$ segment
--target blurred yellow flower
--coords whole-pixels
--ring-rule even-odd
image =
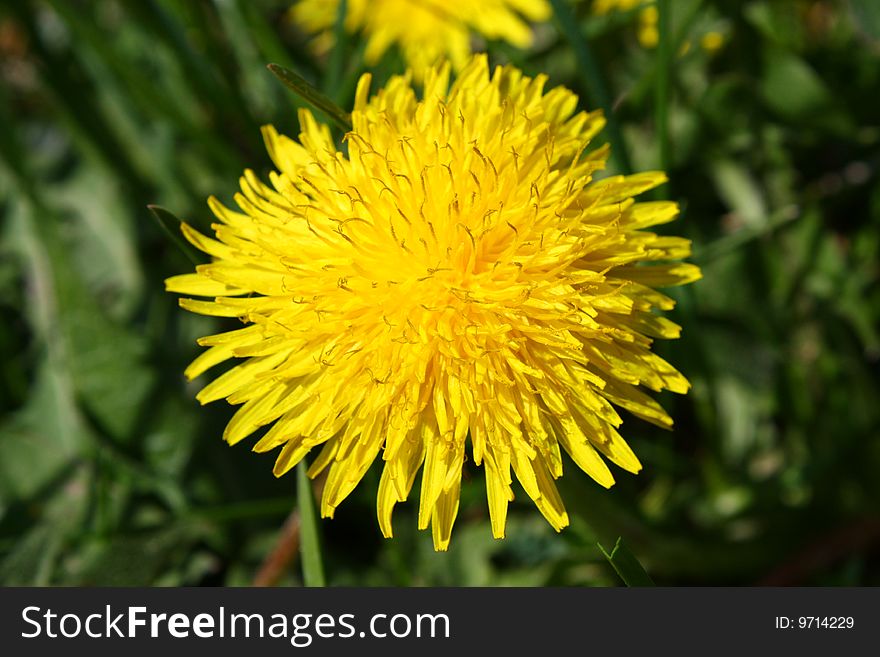
[[[451,86],[449,64],[427,70],[421,101],[407,77],[396,76],[371,97],[369,74],[359,81],[344,152],[307,109],[300,112],[301,133],[296,141],[267,126],[263,133],[275,167],[266,185],[249,169],[242,178],[235,212],[211,197],[216,240],[183,225],[188,240],[214,260],[167,281],[167,290],[208,299],[181,298],[180,305],[191,312],[240,319],[246,327],[200,339],[206,350],[185,371],[190,379],[233,357],[242,360],[196,395],[203,404],[224,398],[240,406],[223,434],[231,445],[269,425],[253,449],[260,452],[281,448],[273,471],[280,477],[315,447],[323,446],[308,471],[312,477],[329,468],[320,508],[328,518],[379,457],[384,463],[377,500],[380,531],[390,538],[392,507],[406,499],[421,468],[419,528],[432,526],[435,549],[446,550],[457,511],[467,442],[474,464],[484,469],[492,533],[503,538],[513,474],[552,526],[560,531],[569,521],[554,480],[563,473],[562,450],[603,487],[615,481],[604,459],[632,473],[642,466],[617,430],[622,421],[615,406],[665,428],[673,421],[640,387],[686,393],[688,380],[650,349],[654,338],[678,338],[680,328],[654,311],[671,309],[675,302],[654,288],[688,283],[701,277],[697,266],[676,261],[690,254],[690,241],[643,230],[675,219],[679,209],[672,201],[635,202],[632,198],[666,181],[660,171],[595,179],[610,152],[607,146],[585,151],[605,122],[599,112],[576,112],[577,96],[560,86],[545,93],[546,75],[530,79],[511,66],[490,71],[485,55],[472,58]]]
[[[659,12],[654,0],[593,0],[592,13],[599,15],[604,15],[616,11],[628,11],[642,6],[638,14],[638,21],[637,38],[642,47],[650,49],[657,47],[659,42]],[[724,44],[724,35],[716,30],[701,36],[700,45],[709,54],[717,52]],[[690,41],[685,41],[680,48],[679,55],[684,55],[690,50]]]
[[[701,47],[706,51],[712,53],[716,52],[723,47],[725,39],[723,34],[717,31],[713,31],[707,33],[701,37],[700,42]]]
[[[641,45],[646,48],[656,48],[659,42],[659,13],[656,5],[651,4],[642,9],[639,13],[639,17],[638,38]]]
[[[659,16],[653,0],[593,0],[591,9],[594,14],[605,15],[614,12],[621,12],[628,11],[644,5],[639,14],[639,25],[637,33],[639,42],[645,48],[655,48],[659,41],[659,34],[657,25]]]
[[[593,0],[592,9],[593,13],[602,15],[617,11],[629,11],[647,0]]]
[[[344,24],[349,33],[363,31],[367,38],[364,60],[369,65],[376,64],[391,45],[398,44],[407,63],[417,76],[442,59],[449,59],[456,70],[462,69],[471,54],[471,33],[490,39],[504,40],[520,48],[530,47],[533,33],[526,21],[546,21],[550,15],[548,0],[348,0]],[[333,46],[332,28],[336,19],[339,0],[300,0],[292,8],[292,16],[307,32],[319,34],[316,44],[319,50],[327,50]]]

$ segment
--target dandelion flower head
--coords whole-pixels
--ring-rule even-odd
[[[563,473],[562,453],[605,488],[615,482],[608,462],[634,474],[642,466],[617,430],[621,423],[618,407],[665,428],[673,421],[641,387],[685,393],[690,385],[683,376],[650,349],[654,338],[678,338],[679,327],[654,311],[671,309],[674,301],[654,288],[688,283],[700,277],[698,267],[678,261],[690,253],[689,241],[643,230],[676,218],[677,205],[667,201],[635,202],[634,197],[666,181],[659,171],[595,179],[608,157],[608,147],[587,148],[605,122],[599,112],[577,111],[577,96],[560,86],[545,92],[546,76],[530,78],[511,66],[490,69],[485,56],[475,56],[451,85],[449,64],[428,70],[420,100],[407,76],[397,76],[371,97],[369,74],[360,80],[343,151],[307,109],[300,112],[301,133],[296,141],[267,126],[263,132],[274,166],[268,185],[246,170],[233,211],[212,198],[214,238],[183,225],[185,236],[214,260],[167,281],[167,290],[203,298],[182,298],[180,306],[195,313],[240,319],[246,326],[198,340],[206,349],[185,371],[190,379],[231,358],[238,363],[197,393],[202,404],[222,399],[239,406],[223,434],[233,444],[265,427],[254,448],[258,452],[280,449],[273,472],[280,477],[318,446],[308,474],[328,471],[321,502],[322,515],[329,518],[377,459],[383,463],[377,498],[379,527],[390,537],[392,509],[408,497],[420,470],[418,527],[432,527],[435,549],[446,550],[457,513],[465,455],[484,471],[492,533],[503,538],[514,477],[557,532],[569,522],[554,480]]]
[[[489,39],[503,40],[519,48],[528,48],[532,42],[532,31],[527,21],[546,21],[550,15],[548,0],[348,0],[344,24],[347,33],[363,32],[367,39],[364,59],[368,65],[376,64],[393,43],[400,46],[405,62],[418,75],[443,58],[450,60],[456,70],[461,70],[471,54],[471,36],[476,35]],[[317,50],[328,50],[333,44],[332,28],[335,22],[339,4],[338,0],[300,0],[292,9],[293,19],[310,33],[319,33],[316,43]]]

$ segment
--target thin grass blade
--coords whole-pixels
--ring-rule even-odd
[[[182,221],[172,213],[166,209],[155,205],[147,205],[148,208],[163,230],[179,250],[195,265],[204,264],[206,261],[202,254],[200,253],[182,237],[181,227]]]
[[[597,543],[600,550],[624,582],[629,587],[638,587],[655,586],[653,581],[636,558],[619,537],[612,551],[609,554],[602,545]]]
[[[576,18],[566,0],[550,0],[559,29],[570,44],[575,55],[585,87],[592,100],[603,110],[607,121],[608,136],[612,149],[612,158],[620,173],[629,174],[632,169],[623,137],[613,111],[613,102],[601,71],[587,39],[580,32]]]
[[[325,92],[338,98],[338,92],[346,57],[348,50],[348,37],[345,28],[345,18],[347,11],[347,0],[340,0],[334,26],[334,46],[330,54],[327,73],[325,80]]]
[[[662,170],[667,170],[670,163],[670,144],[668,126],[669,122],[670,80],[672,65],[672,3],[668,0],[657,0],[659,41],[658,46],[658,66],[655,91],[655,117],[659,155],[659,165]]]
[[[272,63],[266,66],[282,83],[304,100],[317,109],[323,112],[337,124],[344,131],[352,130],[351,116],[329,98],[314,87],[303,78],[295,72],[280,65]]]

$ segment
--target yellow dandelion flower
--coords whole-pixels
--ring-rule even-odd
[[[207,349],[185,370],[189,379],[232,357],[242,361],[196,395],[203,404],[223,398],[240,406],[223,434],[231,445],[267,426],[254,451],[280,449],[273,473],[280,477],[315,447],[322,446],[308,473],[328,472],[321,503],[322,515],[329,518],[379,456],[384,463],[377,500],[380,531],[390,538],[392,507],[406,499],[421,469],[418,527],[432,527],[435,548],[446,550],[457,511],[467,443],[474,463],[484,469],[492,533],[503,538],[513,474],[556,531],[569,522],[554,481],[563,473],[562,450],[603,487],[615,482],[606,460],[630,472],[640,471],[639,461],[618,432],[618,407],[665,428],[673,421],[640,387],[685,393],[690,385],[683,376],[651,350],[652,338],[677,338],[680,327],[653,311],[671,309],[674,301],[653,288],[693,282],[701,276],[696,266],[676,261],[690,254],[689,241],[642,230],[674,219],[679,209],[673,201],[635,202],[633,197],[666,181],[659,171],[594,180],[608,156],[608,147],[585,150],[605,123],[599,112],[576,112],[577,96],[561,87],[545,92],[546,75],[531,79],[512,66],[490,70],[485,55],[473,58],[450,87],[450,66],[429,69],[420,101],[407,77],[395,77],[371,98],[369,74],[360,80],[343,151],[309,111],[300,111],[300,139],[290,139],[269,126],[263,132],[274,166],[267,185],[246,170],[232,211],[212,198],[215,240],[184,224],[183,234],[214,261],[167,280],[167,290],[208,299],[181,298],[181,307],[200,314],[240,318],[247,326],[198,340]]]
[[[471,33],[487,38],[504,40],[520,48],[528,48],[532,42],[532,31],[526,21],[546,21],[550,16],[550,7],[547,0],[348,0],[344,25],[349,33],[363,31],[367,38],[364,60],[368,65],[376,64],[392,44],[398,44],[407,63],[417,75],[444,58],[450,60],[456,70],[462,69],[471,54]],[[328,50],[332,45],[331,29],[336,19],[338,0],[300,0],[292,9],[292,17],[310,33],[320,33],[316,44],[319,50]]]

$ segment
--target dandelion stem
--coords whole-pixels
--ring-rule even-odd
[[[302,461],[297,467],[297,495],[300,520],[300,547],[302,563],[303,579],[306,586],[315,587],[325,587],[325,582],[320,545],[317,515],[315,510],[312,486],[307,475],[307,465]]]

